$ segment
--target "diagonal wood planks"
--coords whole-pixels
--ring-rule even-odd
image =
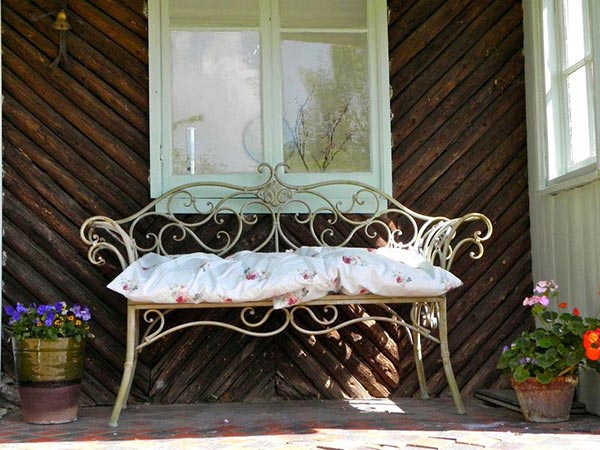
[[[91,305],[97,338],[91,341],[86,358],[83,404],[112,404],[118,383],[124,351],[124,301],[104,288],[114,274],[115,265],[97,269],[89,264],[77,234],[82,220],[91,215],[127,216],[148,201],[148,110],[147,21],[142,0],[95,0],[69,2],[68,58],[54,71],[48,66],[57,54],[58,36],[47,13],[56,10],[55,0],[2,1],[4,210],[5,232],[4,303],[47,302],[62,298]],[[408,206],[425,213],[452,216],[478,210],[492,218],[496,231],[482,261],[457,260],[454,271],[466,284],[449,297],[450,340],[456,376],[465,396],[482,387],[502,387],[506,382],[495,369],[495,352],[528,323],[517,308],[531,285],[531,269],[528,214],[522,10],[520,2],[512,0],[390,0],[389,40],[393,144],[394,195]],[[260,401],[280,399],[411,396],[419,394],[409,343],[404,332],[388,324],[361,323],[316,339],[289,332],[270,339],[254,339],[219,329],[187,329],[171,335],[143,352],[132,392],[133,400],[172,403],[223,401]],[[437,395],[447,389],[438,351],[426,344],[424,350],[430,390]],[[235,311],[193,311],[205,320],[226,316],[236,321]],[[3,369],[12,371],[11,352],[6,338],[3,342]],[[357,317],[374,311],[350,306],[341,313],[347,317]],[[293,227],[293,236],[302,243],[304,230]]]

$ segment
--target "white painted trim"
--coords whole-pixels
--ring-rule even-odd
[[[546,110],[544,99],[544,71],[538,68],[544,66],[542,42],[539,38],[541,34],[541,14],[540,3],[535,0],[525,0],[523,4],[524,20],[524,37],[526,104],[526,115],[527,125],[529,185],[535,193],[544,187],[543,181],[546,168],[544,158],[545,152],[540,150],[546,148],[546,135],[544,127],[539,125],[545,123]]]
[[[346,33],[364,33],[369,32],[367,28],[311,28],[295,28],[291,27],[285,28],[283,27],[279,29],[283,33],[337,33],[341,34]],[[372,3],[368,3],[368,7],[370,7]]]
[[[392,170],[392,142],[391,119],[391,94],[389,64],[388,17],[387,0],[378,0],[376,4],[377,10],[372,14],[374,22],[376,21],[374,29],[377,33],[376,37],[378,45],[378,50],[376,53],[376,75],[378,78],[377,84],[379,91],[374,98],[377,102],[378,114],[377,118],[379,126],[378,141],[377,146],[380,150],[377,154],[380,159],[378,166],[380,170],[379,177],[379,188],[393,197]]]
[[[538,194],[541,196],[555,194],[562,191],[568,190],[586,185],[600,179],[600,171],[593,165],[589,165],[573,172],[568,173],[562,176],[550,181],[546,187],[539,189]]]
[[[539,1],[531,0],[525,0],[523,4],[524,22],[524,35],[526,110],[528,162],[530,209],[532,265],[533,279],[539,279],[539,270],[538,266],[540,250],[537,241],[539,233],[538,210],[537,198],[539,190],[542,186],[541,182],[545,169],[545,162],[540,156],[545,153],[538,150],[545,147],[546,134],[544,128],[538,125],[545,118],[544,91],[544,75],[543,70],[536,70],[536,67],[543,67],[543,53],[540,40],[533,37],[541,35],[541,5]]]
[[[590,33],[591,39],[591,50],[594,57],[592,64],[593,72],[595,74],[593,86],[593,93],[592,97],[596,100],[594,103],[596,139],[596,166],[598,171],[600,172],[600,2],[596,1],[592,1],[590,4],[590,11],[592,23],[592,28]]]
[[[283,147],[283,126],[279,118],[283,117],[283,101],[282,80],[283,76],[281,68],[275,66],[281,59],[280,38],[278,30],[279,25],[278,12],[279,4],[270,0],[259,0],[261,33],[262,83],[261,112],[263,120],[263,159],[272,165],[276,164],[274,149]]]
[[[150,128],[149,141],[150,149],[149,153],[150,159],[150,194],[153,198],[158,196],[163,192],[162,177],[162,164],[161,151],[162,145],[161,136],[162,108],[161,104],[162,100],[162,91],[160,39],[161,32],[160,29],[160,0],[149,0],[148,5],[149,75],[149,124]],[[155,29],[158,23],[159,29]]]
[[[160,138],[161,170],[161,182],[163,191],[170,189],[169,181],[173,179],[170,175],[173,173],[171,149],[172,145],[172,106],[170,94],[172,81],[171,60],[171,53],[170,34],[171,30],[169,22],[169,2],[162,1],[160,11],[160,41],[161,64],[160,68],[161,94],[161,120],[160,124],[161,134]]]

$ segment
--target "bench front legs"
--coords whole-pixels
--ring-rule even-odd
[[[123,375],[109,423],[109,427],[117,427],[121,410],[126,406],[127,399],[132,385],[137,359],[137,352],[136,348],[139,336],[139,315],[137,310],[128,305],[127,310],[127,339],[126,352]]]
[[[440,349],[441,357],[448,385],[458,414],[466,414],[462,397],[459,390],[453,371],[450,359],[447,331],[447,311],[446,300],[445,300],[439,304],[439,329]]]
[[[421,334],[417,331],[411,329],[412,337],[413,353],[421,395],[422,399],[428,399],[429,395],[424,368],[422,354],[422,349]],[[413,325],[419,325],[415,324],[413,321]]]
[[[413,351],[421,396],[423,399],[429,398],[429,394],[424,367],[422,353],[422,335],[418,330],[428,329],[437,325],[439,333],[439,340],[434,340],[439,343],[442,362],[447,382],[458,414],[465,414],[464,404],[451,365],[447,331],[447,313],[446,298],[432,305],[414,304],[411,310],[411,320],[414,328],[411,331]],[[427,317],[428,326],[423,326],[422,322],[423,318],[422,314],[424,306],[427,311]]]

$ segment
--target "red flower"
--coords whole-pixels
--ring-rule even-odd
[[[288,306],[292,306],[298,303],[299,300],[297,296],[292,296],[288,298],[287,301]]]
[[[185,303],[187,302],[187,298],[185,296],[181,295],[177,296],[176,299],[175,299],[177,303]]]
[[[578,309],[579,308],[574,308],[573,311],[573,315],[578,316],[580,315],[580,313]]]
[[[248,273],[245,278],[247,279],[245,280],[255,280],[257,277],[256,273]]]
[[[351,264],[352,262],[352,258],[351,258],[347,256],[343,256],[342,259],[345,264]]]
[[[591,349],[586,349],[586,356],[589,360],[594,361],[598,361],[600,358],[600,349],[596,349],[590,348]]]
[[[583,343],[585,348],[595,348],[599,347],[600,341],[600,327],[599,329],[593,330],[588,330],[583,336]]]
[[[566,302],[562,302],[558,304],[558,307],[562,309],[565,309],[567,307],[567,303]]]
[[[596,361],[600,359],[600,328],[593,330],[588,330],[583,336],[583,344],[586,350],[586,357],[592,361]]]

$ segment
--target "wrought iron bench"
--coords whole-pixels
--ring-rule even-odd
[[[304,245],[325,246],[383,246],[416,250],[430,262],[449,271],[456,255],[467,253],[473,260],[483,256],[483,244],[492,234],[492,223],[480,213],[471,213],[459,218],[432,217],[413,212],[391,197],[368,185],[350,181],[334,181],[305,185],[292,185],[283,181],[280,174],[286,167],[263,164],[258,168],[265,181],[250,187],[208,182],[200,182],[179,187],[164,194],[133,215],[119,220],[101,216],[91,217],[82,224],[80,234],[88,248],[88,258],[93,264],[102,265],[111,253],[123,269],[148,252],[170,255],[200,251],[223,255],[242,249],[279,252]],[[217,326],[259,337],[273,336],[290,326],[302,333],[320,335],[362,321],[384,321],[403,327],[411,339],[421,395],[425,398],[429,397],[422,357],[421,339],[426,338],[438,344],[448,385],[458,413],[465,414],[464,406],[451,366],[447,333],[447,308],[445,296],[419,297],[387,297],[370,294],[355,296],[331,294],[316,300],[285,309],[274,310],[270,300],[242,304],[188,303],[179,304],[147,303],[127,300],[127,337],[124,370],[109,425],[116,427],[121,410],[126,406],[138,356],[142,349],[172,332],[194,326]],[[188,323],[173,325],[167,322],[169,312],[183,308],[240,308],[240,315],[235,324],[208,320],[195,320]],[[379,305],[381,315],[367,315],[343,320],[338,313],[338,305]],[[353,188],[352,200],[331,200],[331,194]],[[406,320],[391,305],[411,304],[410,317]],[[297,317],[302,313],[316,324],[310,330]],[[281,317],[275,326],[264,328],[273,316]],[[312,312],[313,305],[324,307],[324,316]],[[215,187],[226,194],[217,198],[214,194]],[[148,324],[142,334],[141,318]],[[264,307],[264,314],[256,314],[257,307]]]

